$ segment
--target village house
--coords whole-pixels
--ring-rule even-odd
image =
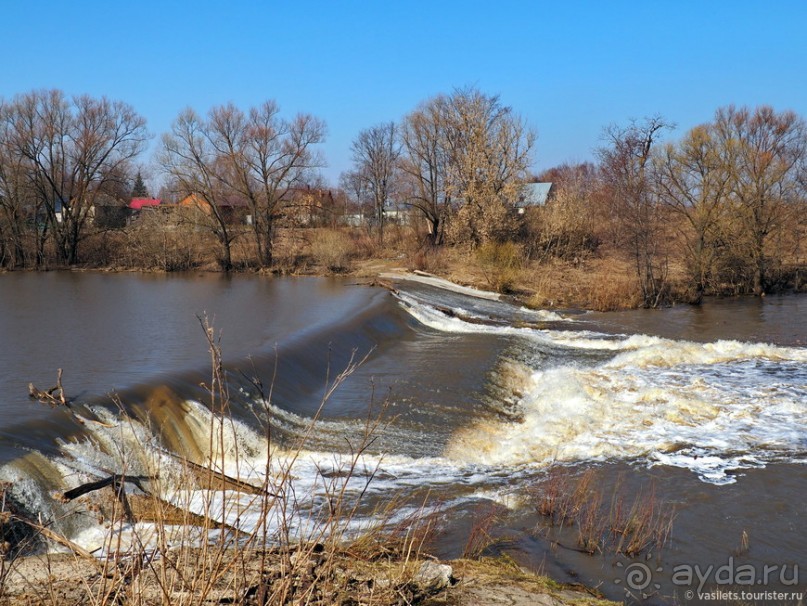
[[[523,215],[527,209],[545,206],[550,199],[553,193],[553,183],[549,182],[543,182],[539,183],[527,183],[523,185],[521,194],[515,204],[515,209],[519,215]]]
[[[291,188],[286,192],[287,206],[289,207],[288,218],[297,225],[309,227],[315,227],[333,224],[337,210],[334,196],[329,189],[306,186]]]
[[[224,223],[228,225],[248,225],[252,224],[252,217],[247,201],[242,198],[235,196],[228,196],[216,201],[216,207]],[[193,193],[183,198],[178,204],[180,212],[188,212],[199,211],[210,217],[213,211],[211,204],[200,195]]]

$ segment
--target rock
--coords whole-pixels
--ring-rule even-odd
[[[452,581],[453,570],[451,566],[432,561],[428,561],[423,563],[418,571],[415,575],[413,581],[419,591],[425,593],[434,593],[450,586]]]
[[[463,593],[462,602],[463,606],[563,606],[574,603],[562,601],[548,594],[530,590],[511,584],[496,584],[470,588]]]
[[[374,584],[374,589],[387,590],[392,587],[392,583],[390,579],[386,578],[382,578],[378,579],[375,579]]]

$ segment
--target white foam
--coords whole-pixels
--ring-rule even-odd
[[[481,419],[471,427],[457,432],[445,454],[459,464],[470,462],[492,466],[545,465],[555,461],[583,462],[610,459],[645,459],[650,465],[661,464],[690,468],[705,481],[717,483],[733,482],[732,472],[804,450],[807,425],[807,349],[725,340],[705,344],[641,335],[608,335],[582,331],[564,331],[479,325],[441,314],[437,309],[402,296],[406,309],[421,322],[438,330],[455,333],[487,333],[513,336],[580,351],[582,361],[589,352],[614,353],[609,359],[593,366],[577,365],[555,366],[544,358],[512,375],[527,378],[513,391],[525,394],[516,404],[520,420]]]
[[[558,367],[532,372],[524,389],[526,394],[517,405],[522,418],[515,422],[484,420],[456,435],[446,454],[457,460],[495,465],[546,464],[555,461],[586,461],[610,459],[644,459],[692,469],[705,480],[718,483],[732,481],[727,472],[756,464],[758,457],[772,457],[803,450],[807,426],[807,371],[799,365],[800,373],[785,372],[780,362],[784,353],[798,358],[803,352],[772,351],[767,347],[724,345],[702,349],[697,344],[669,342],[663,354],[638,350],[592,368]],[[753,358],[755,350],[775,357]]]
[[[436,308],[418,301],[404,294],[400,294],[399,298],[407,312],[424,325],[443,332],[459,334],[477,334],[484,333],[491,334],[531,336],[540,339],[543,332],[530,328],[506,326],[481,323],[468,322],[456,316],[449,316]],[[457,315],[463,315],[467,317],[473,317],[473,313],[466,310],[454,310]]]
[[[531,315],[542,321],[551,322],[574,322],[574,319],[553,311],[541,309],[533,309],[522,306],[520,307],[519,312],[525,315]]]

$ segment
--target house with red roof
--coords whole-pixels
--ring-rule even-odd
[[[154,207],[158,206],[162,204],[162,200],[153,198],[132,198],[129,207],[132,211],[138,212],[145,208]]]

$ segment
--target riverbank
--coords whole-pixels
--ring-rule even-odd
[[[284,601],[270,601],[266,603],[422,605],[513,606],[604,606],[615,603],[601,598],[592,590],[577,586],[566,586],[524,570],[506,559],[457,560],[444,563],[430,560],[360,562],[345,553],[337,555],[332,562],[317,562],[313,559],[307,575],[296,575],[294,588]],[[133,575],[130,561],[90,561],[67,553],[25,557],[13,562],[7,572],[0,602],[8,606],[108,604],[119,603],[150,604],[257,604],[273,595],[280,581],[278,572],[283,564],[279,555],[255,553],[246,577],[240,567],[232,567],[230,573],[217,579],[215,585],[199,584],[168,586],[159,563],[152,561],[143,562],[143,568]],[[327,574],[334,576],[332,583],[322,583],[322,577]]]
[[[271,270],[256,266],[254,247],[246,232],[234,237],[231,252],[231,273],[264,272],[283,275],[346,276],[369,279],[390,271],[424,271],[458,284],[508,294],[527,306],[537,308],[570,308],[600,311],[636,309],[645,305],[636,270],[635,260],[619,248],[603,244],[594,251],[585,251],[570,257],[529,254],[525,245],[512,243],[488,244],[476,249],[467,245],[424,246],[423,236],[410,227],[397,225],[386,229],[383,243],[363,228],[286,228],[278,230]],[[159,272],[221,272],[221,261],[216,257],[217,243],[209,232],[165,231],[165,226],[138,225],[130,229],[99,234],[88,239],[84,246],[86,262],[62,269],[50,254],[39,268],[46,269]],[[664,262],[661,292],[656,304],[665,305],[699,302],[703,296],[732,296],[746,293],[741,282],[717,281],[702,294],[693,290],[683,261],[672,256]],[[805,291],[797,261],[780,267],[767,292],[780,294]]]
[[[609,311],[635,309],[641,306],[641,298],[626,265],[612,260],[591,259],[587,262],[575,264],[558,261],[545,264],[530,264],[511,272],[505,288],[497,288],[498,279],[484,265],[477,263],[469,251],[447,250],[436,254],[440,257],[439,263],[425,264],[425,268],[402,263],[400,259],[370,259],[358,262],[348,275],[368,280],[394,275],[423,273],[444,280],[449,283],[487,293],[495,292],[519,304],[536,309],[572,309],[598,311]],[[313,271],[310,275],[323,275]]]

